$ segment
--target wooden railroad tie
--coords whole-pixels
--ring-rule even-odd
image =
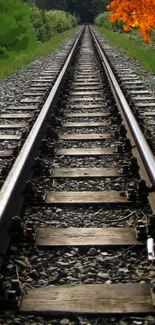
[[[11,106],[7,107],[7,109],[8,111],[13,110],[13,111],[24,110],[22,111],[27,110],[29,111],[30,110],[35,110],[39,109],[39,106],[37,105],[20,105],[18,106]]]
[[[61,155],[68,156],[97,156],[108,155],[112,155],[114,154],[114,150],[111,148],[71,148],[69,149],[57,149],[56,154],[56,155],[61,156]]]
[[[90,133],[86,134],[86,133],[81,134],[77,133],[73,133],[67,134],[69,133],[63,133],[65,134],[60,134],[59,139],[62,140],[77,140],[86,141],[91,140],[89,141],[103,140],[108,138],[112,134],[106,133]]]
[[[74,246],[78,247],[83,246],[89,246],[94,247],[101,246],[105,247],[118,246],[130,246],[135,245],[140,246],[144,244],[136,239],[135,230],[132,228],[79,228],[75,228],[69,227],[71,228],[38,228],[37,230],[35,246],[45,247]]]
[[[13,155],[13,152],[10,150],[0,150],[0,157],[7,157],[5,158],[10,157]]]
[[[51,176],[54,178],[90,178],[97,177],[95,178],[112,177],[120,177],[121,175],[118,169],[116,168],[53,168],[55,169],[51,170]]]
[[[78,118],[82,117],[80,118],[87,117],[106,117],[110,115],[107,113],[105,113],[101,111],[102,112],[90,112],[80,113],[82,112],[78,113],[69,113],[65,114],[65,117],[80,117]]]
[[[30,118],[34,117],[34,114],[32,113],[13,113],[9,114],[3,113],[0,115],[0,119],[14,119],[12,118],[21,119]]]
[[[27,125],[24,123],[13,123],[11,124],[0,124],[0,129],[12,129],[25,128]]]
[[[56,192],[52,191],[53,192],[47,192],[45,196],[45,203],[50,204],[119,204],[129,204],[131,203],[124,194],[122,196],[122,192],[118,191],[102,191],[98,192],[84,191],[79,192],[71,191]]]
[[[80,127],[89,128],[100,127],[105,126],[109,126],[109,123],[107,122],[66,122],[62,124],[62,127],[70,127],[75,128],[73,127],[82,128]]]
[[[16,141],[21,139],[21,135],[11,134],[0,134],[0,141],[7,140],[16,140]]]
[[[136,283],[130,283],[124,284],[121,283],[117,284],[80,284],[72,285],[48,286],[43,288],[39,288],[30,289],[29,293],[24,295],[20,308],[20,312],[30,313],[58,315],[75,314],[101,314],[105,315],[114,314],[146,314],[151,313],[155,314],[155,310],[152,304],[151,293],[150,295],[151,284],[145,283],[146,284]]]
[[[74,110],[79,109],[102,109],[106,107],[107,107],[107,103],[105,102],[101,103],[103,104],[82,104],[74,105],[74,103],[69,105],[69,107],[72,109],[76,109]]]

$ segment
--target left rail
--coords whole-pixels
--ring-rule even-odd
[[[25,184],[31,172],[34,160],[38,153],[45,127],[47,118],[52,112],[67,72],[70,64],[72,61],[76,51],[78,45],[81,39],[85,27],[83,27],[74,43],[72,48],[69,53],[64,65],[54,85],[39,114],[37,119],[28,136],[15,162],[4,183],[0,192],[0,267],[3,261],[3,258],[8,248],[11,236],[10,229],[11,220],[13,216],[18,215],[22,206],[24,198],[24,190]]]

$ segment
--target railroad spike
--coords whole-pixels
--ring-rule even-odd
[[[115,141],[115,151],[118,153],[123,153],[124,152],[123,147],[123,145],[121,141],[117,141],[116,143]]]
[[[127,198],[130,200],[135,201],[137,198],[137,191],[136,186],[134,182],[132,182],[128,185]]]
[[[137,162],[137,158],[136,157],[132,157],[130,161],[129,167],[130,171],[132,174],[133,175],[138,177],[139,175],[139,167]]]
[[[127,139],[125,139],[124,147],[124,151],[127,152],[131,151],[131,147],[132,149],[130,141],[127,137]]]
[[[22,222],[20,217],[18,216],[14,216],[12,219],[10,229],[11,236],[12,242],[18,242],[22,240],[24,238],[25,234],[25,227],[23,222]]]
[[[21,284],[19,280],[17,279],[11,279],[11,289],[16,292],[16,295],[19,296],[20,296],[22,291],[21,288]]]
[[[55,131],[51,125],[49,125],[47,126],[46,135],[47,139],[49,137],[55,139],[53,140],[58,139],[58,132],[56,130]]]
[[[136,236],[137,240],[142,241],[146,240],[147,238],[147,231],[145,225],[139,225],[141,226],[137,226],[136,229]]]
[[[30,242],[34,242],[36,237],[36,229],[30,228],[26,228],[25,239],[26,241]]]
[[[122,124],[121,124],[119,129],[119,133],[121,137],[125,137],[127,132],[124,125]]]
[[[36,202],[37,206],[39,201],[40,204],[44,202],[44,198],[43,200],[44,195],[43,191],[41,189],[37,188],[35,191],[35,195],[33,203],[35,204]]]
[[[6,299],[9,303],[9,301],[12,303],[16,305],[17,301],[16,291],[15,290],[7,289],[6,289]]]
[[[56,118],[54,114],[53,113],[50,117],[50,122],[51,126],[55,126],[56,124]]]
[[[49,148],[47,139],[43,139],[42,138],[41,143],[40,149],[42,154],[45,154],[49,152]]]
[[[137,193],[135,189],[128,189],[127,194],[128,201],[129,200],[136,201],[137,197]]]
[[[2,275],[0,275],[0,297],[3,297],[5,292],[5,287],[4,276]]]
[[[61,110],[57,111],[57,116],[62,117],[60,118],[64,117],[65,114],[63,110],[59,109]]]
[[[30,129],[33,125],[35,121],[35,120],[34,116],[33,119],[32,117],[28,123],[28,126]]]
[[[112,107],[111,105],[111,110],[114,116],[117,117],[117,120],[122,120],[120,113],[118,112],[118,108],[116,104],[115,103]]]
[[[141,179],[142,180],[139,180],[137,187],[138,194],[141,198],[141,196],[144,198],[146,198],[149,192],[149,188],[146,184],[145,180]]]
[[[148,237],[148,225],[147,218],[143,213],[139,213],[137,214],[136,215],[136,230],[135,228],[136,232],[136,236],[137,240],[142,241],[146,241]]]
[[[20,146],[20,150],[22,148],[25,142],[25,139],[21,139],[19,144]]]
[[[135,117],[139,122],[140,119],[140,114],[138,110],[134,107],[132,107],[132,112]]]
[[[30,194],[34,193],[34,188],[33,183],[29,180],[28,180],[25,185],[25,193],[29,193]]]
[[[42,161],[44,160],[38,157],[36,157],[34,162],[34,166],[33,168],[36,175],[39,175],[41,171],[42,172],[46,173],[46,175],[49,175],[50,173],[50,168],[47,163],[46,165],[44,161]]]
[[[11,282],[10,287],[6,288],[5,293],[3,298],[2,296],[2,309],[13,307],[15,308],[19,307],[20,302],[21,300],[22,292],[21,285],[18,279],[12,279]]]
[[[12,218],[12,221],[10,229],[11,237],[12,242],[15,243],[22,241],[27,241],[27,240],[31,241],[31,242],[35,240],[36,234],[36,229],[33,223],[32,222],[28,222],[26,223],[22,222],[20,217],[18,216],[16,216]]]
[[[122,122],[122,118],[119,112],[116,114],[116,121],[117,123],[121,123]]]
[[[7,166],[3,166],[1,170],[1,176],[3,177],[7,176],[8,172],[8,167]]]
[[[34,163],[34,169],[42,169],[43,165],[43,161],[38,157],[36,157]]]
[[[22,224],[21,219],[19,216],[14,216],[12,219],[12,227],[17,228],[21,228]]]
[[[128,175],[130,171],[130,169],[129,164],[124,164],[122,167],[122,174]]]
[[[26,129],[22,132],[21,139],[24,140],[27,138],[28,130]]]
[[[13,150],[13,155],[16,156],[19,152],[21,148],[21,144],[20,143],[18,144],[17,145]]]

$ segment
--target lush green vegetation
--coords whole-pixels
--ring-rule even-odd
[[[59,47],[61,42],[75,32],[74,27],[77,25],[78,21],[77,17],[63,11],[54,10],[52,11],[41,10],[35,6],[34,0],[29,0],[22,2],[22,0],[0,0],[0,67],[1,65],[0,74],[0,79],[30,62],[35,58],[46,54],[56,48]],[[71,31],[65,32],[67,30]]]
[[[0,59],[5,59],[11,55],[15,52],[25,51],[29,50],[33,50],[37,44],[37,40],[33,32],[32,28],[30,24],[30,11],[29,7],[17,0],[11,1],[13,0],[0,0]]]
[[[114,32],[114,31],[104,27],[97,27],[98,31],[99,31],[105,35],[111,43],[117,46],[119,50],[124,52],[131,56],[132,57],[137,59],[142,65],[144,67],[148,70],[155,73],[155,57],[154,53],[155,43],[155,32],[153,32],[152,41],[148,44],[145,42],[137,31],[129,33],[121,32]]]
[[[74,14],[80,18],[80,23],[93,23],[95,16],[104,11],[106,7],[106,1],[102,0],[35,0],[36,5],[40,8],[48,10],[55,10],[55,9],[59,10],[63,10],[67,12],[70,12],[73,16]],[[23,0],[26,1],[26,2],[31,0]]]
[[[123,29],[123,25],[121,21],[113,22],[112,23],[109,19],[109,12],[105,11],[107,12],[104,12],[96,16],[95,20],[95,24],[101,27],[103,27],[110,30],[115,31],[122,31]]]
[[[64,39],[66,39],[72,36],[76,32],[76,28],[74,28],[59,34],[57,34],[50,39],[49,41],[42,43],[38,44],[35,50],[29,52],[21,53],[15,56],[15,55],[4,60],[1,60],[0,67],[0,79],[4,78],[5,76],[9,75],[14,72],[28,64],[33,60],[39,57],[46,55],[50,52],[60,47]]]
[[[30,8],[31,8],[31,23],[33,27],[34,32],[38,40],[42,42],[49,40],[54,35],[57,33],[60,33],[71,28],[76,26],[78,22],[78,21],[77,17],[63,11],[59,10],[54,10],[48,11],[37,8],[33,3]]]
[[[43,42],[48,40],[52,37],[57,33],[60,33],[77,25],[77,18],[63,11],[50,11],[42,10],[36,7],[33,0],[29,0],[29,3],[24,3],[19,0],[6,0],[0,0],[0,59],[6,58],[12,56],[12,52],[23,52],[36,49],[37,44],[37,40]]]

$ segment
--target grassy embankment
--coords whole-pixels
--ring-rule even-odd
[[[36,48],[32,51],[28,51],[25,53],[19,53],[17,56],[17,53],[9,57],[8,59],[4,60],[0,60],[0,79],[4,78],[5,76],[9,75],[14,72],[25,66],[35,59],[48,54],[56,49],[60,48],[62,43],[65,39],[69,38],[74,35],[77,30],[77,27],[71,29],[55,35],[49,40],[43,43],[39,43]]]
[[[97,30],[105,35],[108,40],[109,40],[112,45],[118,46],[119,51],[127,53],[130,56],[137,59],[144,68],[153,73],[155,73],[155,33],[153,34],[151,42],[148,44],[144,41],[140,35],[136,34],[136,32],[128,33],[123,33],[125,32],[120,33],[116,31],[112,31],[103,27],[96,26]]]

